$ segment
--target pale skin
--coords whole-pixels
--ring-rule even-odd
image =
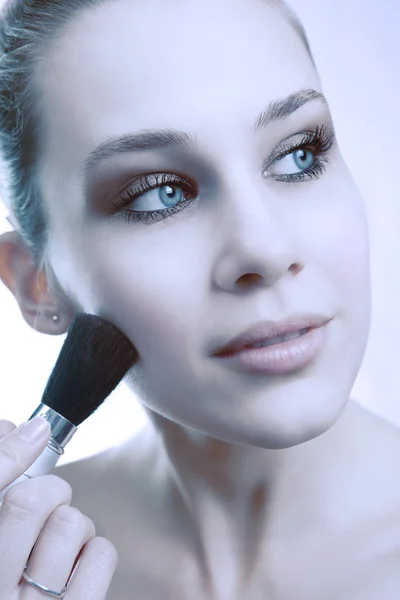
[[[16,296],[26,322],[44,333],[65,333],[75,311],[91,312],[112,320],[135,344],[140,358],[128,381],[133,391],[139,393],[153,423],[144,433],[115,450],[56,470],[74,489],[74,503],[118,549],[119,563],[109,594],[110,600],[147,599],[282,600],[396,600],[400,586],[400,481],[398,470],[400,438],[397,430],[348,399],[367,344],[370,315],[368,236],[364,205],[335,141],[324,156],[327,160],[318,176],[301,181],[281,181],[279,174],[300,172],[292,155],[269,164],[269,176],[263,176],[262,165],[283,142],[315,128],[332,129],[332,120],[317,73],[299,37],[286,21],[261,0],[205,0],[189,3],[152,1],[140,6],[127,0],[117,0],[77,16],[38,69],[43,117],[39,180],[51,221],[49,262],[64,296],[62,306],[49,276],[39,272],[15,234],[5,234],[0,241],[0,277]],[[224,368],[207,351],[214,343],[227,341],[260,319],[279,320],[295,313],[312,311],[331,318],[327,339],[315,362],[303,371],[279,377],[256,378]],[[199,197],[173,217],[148,224],[105,218],[111,214],[110,200],[145,173],[178,175],[196,182]],[[82,168],[91,152],[106,140],[137,132],[175,129],[197,139],[192,148],[134,149],[103,157],[83,177]],[[288,116],[254,129],[255,122],[270,103],[310,89],[316,95]],[[128,206],[135,212],[162,208],[158,192],[150,191]],[[48,317],[55,312],[62,314],[58,330]]]

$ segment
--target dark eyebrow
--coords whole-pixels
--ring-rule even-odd
[[[115,155],[120,153],[151,150],[155,151],[174,147],[184,149],[193,149],[197,147],[197,141],[195,137],[186,132],[182,132],[172,129],[165,130],[148,130],[138,131],[134,133],[128,133],[121,136],[108,139],[98,145],[89,155],[85,161],[82,170],[84,177],[86,177],[96,164]]]
[[[173,129],[165,130],[144,130],[108,139],[98,145],[89,155],[85,161],[82,170],[82,174],[86,178],[95,165],[102,161],[120,153],[150,150],[155,151],[168,148],[191,149],[196,149],[198,145],[196,137],[187,132],[178,131]],[[321,100],[327,105],[326,99],[323,94],[311,89],[304,89],[296,92],[285,98],[272,101],[265,110],[260,113],[252,126],[251,131],[255,133],[265,128],[272,122],[287,118],[305,104],[315,100]]]
[[[272,122],[287,118],[304,105],[315,100],[319,100],[328,105],[326,98],[323,94],[312,89],[305,89],[294,93],[285,98],[272,101],[267,108],[257,118],[252,129],[255,133],[267,127]]]

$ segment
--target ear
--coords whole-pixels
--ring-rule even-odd
[[[15,230],[0,235],[0,279],[12,293],[18,302],[23,318],[36,331],[50,335],[60,335],[66,333],[74,316],[72,308],[62,303],[50,289],[46,274],[43,270],[39,270],[32,259],[31,254],[23,243],[19,234]],[[52,318],[56,313],[60,319],[55,323]]]

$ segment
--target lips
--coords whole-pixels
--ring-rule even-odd
[[[329,321],[329,318],[319,315],[303,315],[299,316],[295,316],[286,320],[278,322],[269,321],[259,322],[228,342],[227,344],[217,349],[212,355],[226,357],[248,348],[260,348],[265,346],[277,344],[292,338],[302,335],[312,329],[320,327]]]
[[[260,348],[285,342],[300,337],[309,331],[308,327],[300,330],[284,334],[285,335],[276,336],[272,338],[268,338],[252,345],[247,348]]]

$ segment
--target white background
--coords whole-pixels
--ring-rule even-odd
[[[399,391],[400,387],[399,348],[400,334],[399,299],[399,252],[398,233],[400,224],[399,195],[399,118],[400,96],[399,70],[400,56],[400,3],[396,0],[323,0],[293,0],[289,3],[297,12],[305,27],[319,70],[325,94],[328,98],[342,151],[366,202],[370,224],[372,256],[373,298],[373,318],[370,341],[364,363],[353,391],[354,397],[366,406],[400,426],[400,412]],[[65,336],[52,337],[33,332],[25,322],[11,293],[0,283],[0,418],[7,418],[18,424],[27,419],[39,403],[44,388]],[[83,458],[119,443],[144,423],[145,418],[137,400],[122,383],[97,412],[80,427],[59,464]],[[11,228],[4,218],[6,213],[0,202],[0,233]]]

